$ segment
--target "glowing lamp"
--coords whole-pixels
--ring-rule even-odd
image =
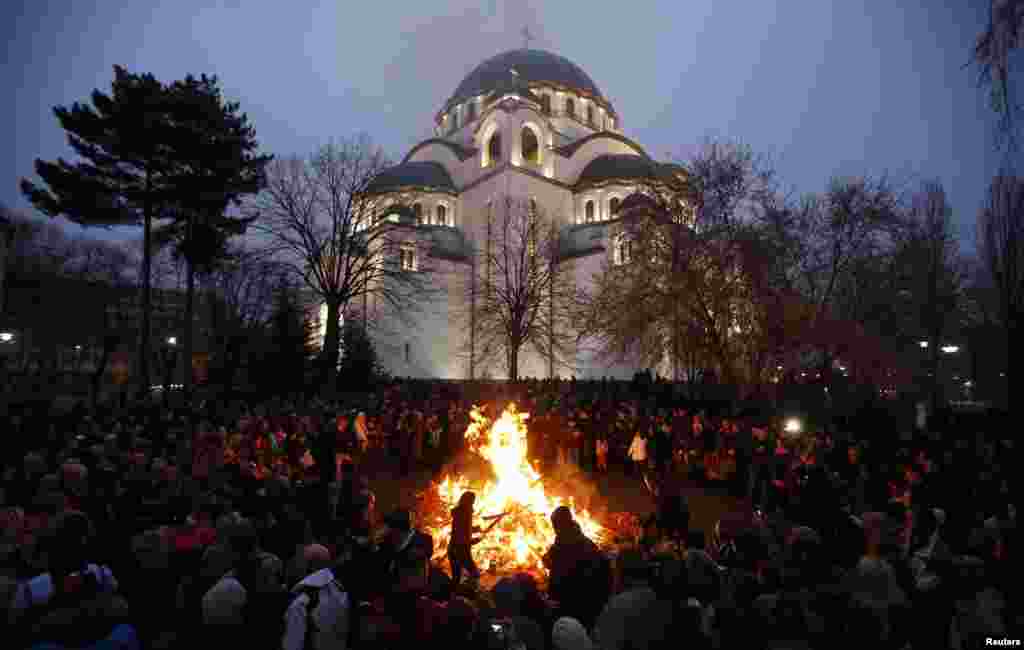
[[[796,418],[790,418],[785,422],[784,427],[784,432],[792,434],[797,434],[801,432],[802,428],[801,422]]]
[[[919,343],[919,347],[923,349],[924,348],[928,348],[929,346],[929,342],[927,341],[920,341]]]
[[[953,354],[959,352],[959,346],[953,345],[948,345],[941,348],[942,352],[948,354]]]
[[[177,344],[177,338],[172,336],[173,337],[168,337],[167,340],[168,345],[172,345],[173,346]]]
[[[0,342],[8,343],[13,340],[14,334],[10,332],[2,332],[0,335]]]

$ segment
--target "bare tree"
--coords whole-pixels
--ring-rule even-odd
[[[1017,177],[997,176],[992,182],[989,193],[988,203],[978,216],[979,241],[979,251],[985,267],[995,288],[998,316],[1006,338],[1007,368],[1006,367],[1008,394],[1012,384],[1018,353],[1015,339],[1024,323],[1024,183]]]
[[[930,390],[933,410],[938,406],[940,349],[949,333],[960,326],[968,270],[959,250],[959,243],[952,221],[952,213],[943,186],[937,181],[925,182],[921,191],[913,199],[905,225],[897,235],[895,255],[894,276],[903,278],[897,294],[910,309],[911,327],[929,343],[931,381]]]
[[[208,297],[212,357],[211,382],[216,374],[223,392],[231,393],[237,372],[241,369],[254,334],[267,326],[272,315],[276,288],[285,271],[279,263],[267,258],[266,252],[257,248],[234,245],[221,264],[203,280]]]
[[[612,255],[600,273],[593,290],[581,296],[582,323],[601,356],[621,361],[637,358],[651,367],[669,362],[674,378],[694,380],[710,370],[736,385],[757,380],[753,371],[766,365],[757,361],[769,335],[767,308],[780,303],[761,299],[768,288],[763,260],[769,259],[751,222],[757,207],[773,196],[773,171],[746,146],[729,142],[708,142],[687,163],[657,166],[635,194],[619,206],[619,221],[611,232]]]
[[[558,223],[529,201],[506,196],[495,202],[485,217],[483,250],[475,251],[465,287],[465,300],[460,309],[468,333],[467,340],[471,377],[477,375],[477,369],[496,357],[501,357],[509,378],[514,381],[519,379],[521,353],[525,349],[533,349],[545,360],[549,376],[554,376],[558,369],[573,368],[575,353],[575,333],[571,322],[574,304],[573,263],[560,256]]]
[[[797,230],[793,239],[797,247],[795,258],[796,284],[799,291],[814,309],[813,327],[823,374],[829,373],[840,340],[835,329],[837,324],[863,322],[865,293],[873,290],[874,274],[868,272],[877,261],[892,253],[893,231],[900,225],[903,212],[900,198],[886,179],[833,179],[824,195],[806,197],[791,225]]]
[[[1011,56],[1020,46],[1021,31],[1024,26],[1024,0],[990,0],[988,23],[985,30],[977,39],[973,52],[973,62],[979,69],[978,86],[989,89],[993,108],[999,116],[997,130],[1009,152],[1016,147],[1016,119],[1020,106],[1016,103],[1011,66]]]
[[[269,245],[277,260],[305,285],[328,310],[322,357],[326,385],[334,387],[340,348],[340,317],[367,297],[390,307],[389,315],[406,319],[418,305],[429,301],[434,287],[429,255],[425,255],[415,272],[402,268],[399,259],[409,223],[399,216],[401,206],[391,205],[369,191],[372,180],[388,165],[383,153],[365,137],[325,145],[307,160],[296,157],[275,161],[268,166],[268,186],[257,201],[255,229],[269,235]]]

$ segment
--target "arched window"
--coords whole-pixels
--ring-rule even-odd
[[[594,117],[594,112],[592,104],[588,103],[586,108],[587,116],[587,122],[592,125],[595,123]]]
[[[613,263],[616,265],[628,264],[631,260],[632,254],[632,243],[628,236],[624,233],[617,236],[613,247]]]
[[[537,211],[537,203],[535,199],[531,198],[529,200],[529,210],[531,215],[535,215]]]
[[[447,212],[445,204],[438,204],[436,208],[436,219],[435,223],[438,225],[448,225],[447,220],[446,212]]]
[[[417,223],[421,225],[423,224],[423,211],[421,203],[414,203],[412,207]]]
[[[403,243],[400,247],[400,268],[404,271],[416,271],[418,267],[416,256],[416,252],[415,245],[411,243]]]
[[[575,104],[573,99],[570,97],[566,99],[565,110],[566,114],[570,116],[575,117],[576,114],[575,109]]]
[[[540,164],[540,149],[538,140],[536,135],[532,128],[524,126],[521,131],[522,158],[526,162],[533,164]]]
[[[475,100],[472,100],[467,103],[467,123],[473,121],[476,116],[476,104]]]
[[[608,130],[612,132],[615,128],[615,119],[609,116],[608,121]]]
[[[594,221],[595,215],[595,205],[593,200],[588,200],[585,205],[585,222],[590,223]]]
[[[495,132],[488,141],[486,149],[487,153],[487,165],[493,165],[498,163],[501,159],[502,152],[501,149],[501,133]]]
[[[548,94],[544,94],[540,96],[542,112],[547,115],[550,115],[551,111],[551,96]]]
[[[619,197],[612,197],[609,203],[609,218],[614,218],[618,217],[617,212],[620,202]]]

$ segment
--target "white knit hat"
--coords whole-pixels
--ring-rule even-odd
[[[552,640],[555,650],[594,650],[594,645],[583,626],[576,618],[562,617],[555,622],[552,632]]]

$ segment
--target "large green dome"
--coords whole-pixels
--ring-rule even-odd
[[[563,57],[543,50],[527,49],[516,49],[499,54],[484,61],[475,68],[463,79],[445,105],[445,110],[469,98],[490,92],[508,82],[513,70],[519,79],[527,83],[536,83],[545,82],[579,92],[584,95],[591,97],[610,108],[607,101],[592,79],[580,67]]]

